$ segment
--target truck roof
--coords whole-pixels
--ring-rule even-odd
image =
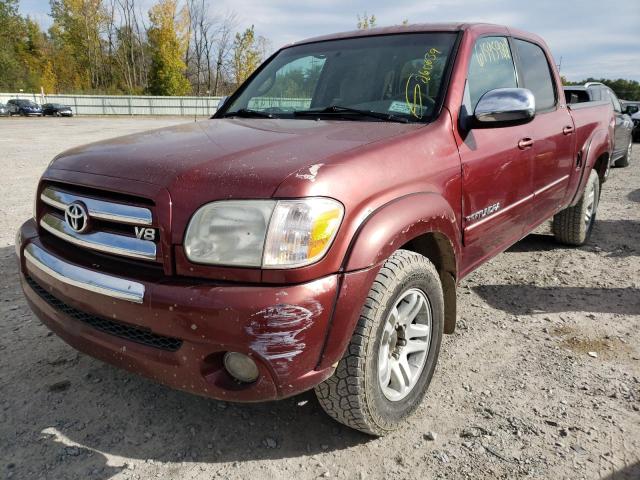
[[[372,36],[402,33],[443,32],[450,32],[469,31],[479,30],[485,32],[495,31],[497,33],[502,33],[530,39],[544,44],[544,42],[538,35],[497,24],[482,23],[448,22],[446,23],[421,23],[402,25],[397,25],[341,32],[308,38],[285,46],[286,47],[322,41],[342,39],[347,38]]]

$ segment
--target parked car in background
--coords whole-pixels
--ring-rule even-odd
[[[42,110],[41,106],[34,102],[29,100],[23,99],[11,99],[7,102],[7,106],[9,111],[9,115],[34,116],[42,116]]]
[[[42,106],[43,115],[48,116],[46,115],[57,116],[67,116],[71,117],[73,114],[71,107],[57,103],[47,103]]]
[[[0,104],[0,116],[9,116],[9,111],[6,105],[1,103]]]
[[[634,142],[640,142],[640,102],[636,101],[623,101],[623,111],[626,107],[626,112],[630,115],[633,122],[633,129],[632,136]]]
[[[20,229],[15,242],[23,291],[32,309],[50,329],[80,351],[183,390],[228,401],[251,402],[286,398],[314,388],[322,408],[337,421],[372,435],[386,435],[418,408],[433,376],[443,335],[454,333],[456,322],[456,286],[465,276],[552,218],[556,241],[576,247],[587,242],[594,226],[599,198],[610,164],[614,118],[610,102],[595,102],[566,106],[558,73],[546,43],[536,35],[501,26],[482,24],[424,24],[354,31],[302,41],[277,51],[225,102],[212,119],[80,146],[54,157],[38,184],[34,214]],[[478,359],[500,355],[500,346],[490,344]]]
[[[632,134],[633,136],[633,140],[636,142],[640,142],[640,111],[632,115],[632,119],[634,126]]]
[[[573,104],[587,102],[593,102],[606,101],[611,103],[613,107],[615,115],[615,127],[613,155],[611,157],[611,166],[624,167],[628,166],[631,158],[632,148],[633,142],[632,137],[633,123],[631,117],[623,107],[613,90],[599,82],[589,82],[582,86],[565,86],[564,89],[567,104]]]

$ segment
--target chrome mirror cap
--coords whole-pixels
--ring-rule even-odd
[[[477,125],[489,127],[494,126],[505,126],[524,123],[532,120],[535,116],[535,99],[533,94],[530,90],[522,88],[501,88],[486,92],[480,99],[475,109],[474,115]]]

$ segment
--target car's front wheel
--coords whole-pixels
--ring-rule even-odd
[[[405,250],[398,250],[385,262],[372,285],[351,341],[333,376],[316,387],[316,394],[323,409],[336,420],[348,426],[372,435],[381,436],[397,428],[419,406],[433,376],[441,343],[444,321],[444,307],[442,287],[435,267],[425,256]]]

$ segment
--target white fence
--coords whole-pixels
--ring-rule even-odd
[[[25,93],[0,93],[0,103],[6,103],[10,99],[28,99],[40,104],[49,103],[59,103],[72,107],[74,114],[83,115],[140,115],[209,116],[215,113],[220,97],[173,97],[151,96],[123,96],[89,95],[45,95]]]

